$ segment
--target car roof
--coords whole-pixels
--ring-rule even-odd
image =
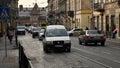
[[[49,25],[48,24],[47,29],[64,29],[66,28],[62,25]]]

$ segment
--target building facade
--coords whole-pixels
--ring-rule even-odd
[[[51,3],[51,7],[50,8],[52,12],[52,10],[57,9],[57,11],[59,11],[58,18],[58,19],[62,21],[62,24],[66,26],[66,27],[71,29],[74,28],[82,28],[87,27],[91,29],[94,29],[96,27],[97,29],[102,31],[106,33],[106,35],[111,35],[111,31],[112,31],[114,27],[117,27],[119,31],[120,29],[120,0],[86,0],[88,1],[84,0],[49,0],[48,4]],[[118,39],[120,36],[120,30],[117,34]],[[56,7],[53,9],[54,6],[54,4],[58,4],[57,7],[57,8]],[[58,3],[54,3],[54,1],[58,1]],[[62,10],[62,14],[60,13]],[[59,17],[60,16],[62,17]],[[62,18],[64,19],[61,19]]]
[[[90,4],[90,0],[87,1],[83,0],[55,0],[51,1],[53,0],[47,0],[49,1],[48,4],[50,11],[54,11],[56,15],[53,14],[54,17],[55,15],[54,19],[57,20],[58,23],[56,24],[62,24],[66,26],[66,28],[70,29],[74,28],[78,28],[87,27],[85,26],[90,27],[90,21],[91,15]],[[50,18],[52,18],[51,16]]]
[[[21,25],[29,25],[38,24],[38,27],[41,22],[46,22],[46,11],[44,7],[40,7],[40,9],[37,4],[38,3],[36,3],[33,8],[24,7],[20,8],[19,9],[19,15],[18,24]]]
[[[16,18],[18,15],[18,0],[0,0],[0,8],[5,8],[5,7],[10,9],[10,19],[7,20],[7,24],[10,23],[10,24],[15,26],[16,22]],[[1,19],[0,21],[0,37],[2,37],[4,32],[5,32],[5,26],[4,28],[5,24]]]
[[[109,35],[107,36],[111,35],[112,30],[116,27],[117,27],[119,31],[120,29],[120,7],[119,9],[120,5],[120,1],[118,0],[100,0],[98,1],[96,0],[95,3],[96,4],[98,5],[94,8],[96,8],[95,11],[96,12],[98,13],[94,13],[95,19],[95,26],[100,30],[106,33],[106,35]],[[117,34],[117,38],[119,38],[120,36],[120,30]]]

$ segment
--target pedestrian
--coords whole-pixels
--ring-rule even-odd
[[[94,27],[95,30],[97,30],[97,27]]]
[[[10,43],[11,44],[12,44],[12,40],[14,35],[14,30],[12,26],[8,29],[8,39]]]
[[[112,32],[112,39],[115,39],[116,37],[117,31],[118,33],[118,28],[115,27]]]
[[[85,30],[89,30],[88,26],[87,28],[86,26]]]

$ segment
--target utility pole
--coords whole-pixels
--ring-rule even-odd
[[[90,26],[91,24],[91,29],[94,29],[95,25],[94,20],[94,0],[91,0],[91,9],[92,13],[91,22]]]
[[[77,8],[76,4],[76,0],[74,0],[74,7],[75,11],[74,9],[75,13],[75,29],[76,27],[76,6]]]

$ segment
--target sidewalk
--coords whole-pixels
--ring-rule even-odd
[[[7,45],[7,52],[6,54],[5,47],[5,38],[3,37],[1,38],[0,39],[0,68],[19,68],[19,62],[18,53],[18,49],[16,49],[15,45],[15,41],[14,39],[12,44],[9,43],[8,38],[6,42],[8,43],[6,43]],[[6,55],[7,53],[7,57]]]
[[[118,39],[107,38],[107,40],[105,41],[116,43],[120,43],[120,39],[116,38]]]

